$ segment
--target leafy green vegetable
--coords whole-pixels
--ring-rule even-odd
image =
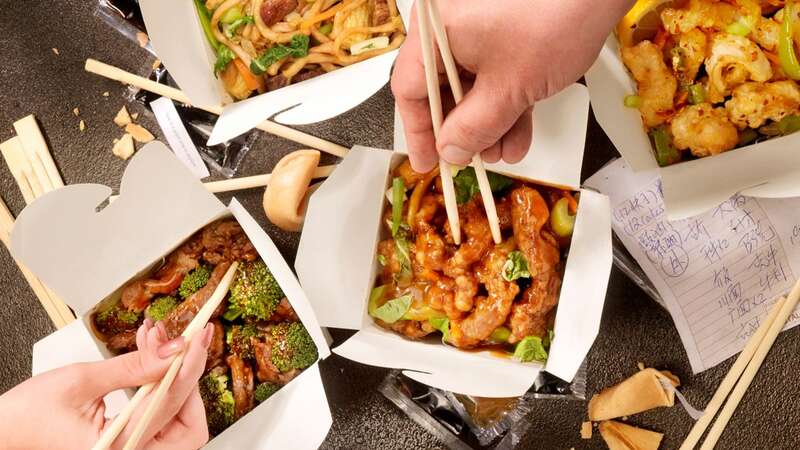
[[[399,273],[395,275],[396,282],[401,286],[406,286],[410,284],[413,277],[413,270],[411,264],[409,244],[404,235],[399,234],[395,239],[396,251],[396,256],[401,267],[401,269]]]
[[[385,267],[387,263],[386,259],[384,255],[378,255],[377,259],[380,265]]]
[[[235,59],[236,57],[232,50],[230,50],[227,46],[223,45],[219,45],[216,52],[217,54],[217,60],[214,67],[215,74],[217,74],[225,69],[229,63]]]
[[[474,168],[467,167],[462,170],[453,178],[456,195],[457,203],[462,204],[466,203],[471,200],[474,195],[480,192],[480,189]],[[507,177],[491,172],[487,172],[487,175],[492,193],[498,193],[502,191],[513,184],[513,180]]]
[[[507,260],[503,267],[502,276],[506,281],[514,281],[520,278],[530,278],[530,273],[528,268],[528,264],[523,254],[519,251],[512,251],[508,256]]]
[[[202,28],[207,40],[214,50],[218,50],[220,45],[212,30],[211,23],[211,15],[207,8],[206,8],[204,0],[195,0],[194,2],[196,7]]]
[[[173,296],[163,296],[155,299],[146,309],[146,316],[155,321],[159,321],[165,319],[168,314],[177,306],[178,302]]]
[[[402,177],[397,177],[393,179],[392,188],[392,221],[391,228],[392,236],[396,237],[402,221],[402,215],[405,193],[405,186]]]
[[[528,336],[518,343],[514,352],[513,357],[521,362],[532,362],[530,361],[546,362],[548,357],[548,352],[553,335],[552,329],[544,338],[537,336]]]
[[[251,337],[259,337],[259,329],[253,324],[246,324],[244,325],[234,325],[229,328],[226,333],[226,342],[231,352],[239,356],[244,359],[253,359],[255,356],[255,351]]]
[[[219,21],[224,24],[230,24],[244,17],[244,14],[240,6],[234,6],[225,11],[225,12],[222,16]]]
[[[284,296],[283,292],[278,283],[263,261],[257,261],[241,264],[237,270],[235,278],[231,286],[228,308],[223,315],[225,319],[231,321],[241,316],[246,319],[263,320],[268,320]]]
[[[181,298],[185,299],[192,295],[207,284],[211,274],[211,270],[205,266],[199,266],[184,277],[179,288],[178,292]]]
[[[308,367],[316,361],[318,357],[317,348],[309,334],[303,325],[299,322],[282,322],[272,328],[272,333],[271,340],[272,344],[271,361],[279,371],[286,372],[295,369],[304,369]]]
[[[368,313],[373,316],[376,309],[380,306],[379,303],[384,297],[388,285],[382,285],[372,289],[369,300],[368,305]]]
[[[229,39],[233,38],[237,30],[244,25],[254,23],[254,16],[244,16],[233,21],[225,27],[224,32]]]
[[[214,437],[219,434],[232,424],[235,420],[235,406],[233,394],[228,387],[228,379],[227,375],[221,375],[211,372],[203,376],[199,381],[199,391],[205,410],[209,433]]]
[[[310,39],[308,35],[300,34],[295,34],[287,46],[280,44],[274,46],[265,51],[262,55],[252,61],[250,68],[251,72],[256,75],[262,75],[271,65],[280,60],[287,57],[301,58],[307,55]]]
[[[382,305],[375,308],[369,313],[374,317],[379,319],[387,323],[393,323],[401,319],[411,306],[412,300],[412,296],[408,294],[388,301]]]
[[[280,389],[281,386],[275,383],[265,382],[258,385],[255,389],[254,394],[254,398],[257,403],[261,403],[265,401]]]
[[[428,318],[428,322],[436,329],[442,333],[442,342],[445,343],[449,340],[450,332],[450,325],[448,317],[434,317],[429,319]]]

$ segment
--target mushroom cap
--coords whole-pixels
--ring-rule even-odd
[[[320,159],[320,152],[316,150],[298,150],[283,157],[274,168],[263,197],[263,205],[266,216],[274,224],[282,230],[295,232],[300,230],[303,224],[310,182],[313,178]]]

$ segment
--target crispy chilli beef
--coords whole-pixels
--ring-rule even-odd
[[[204,374],[199,383],[200,391],[205,407],[210,434],[217,435],[283,386],[318,359],[317,349],[279,285],[237,222],[233,220],[221,220],[206,226],[169,255],[160,267],[147,277],[132,281],[122,288],[119,299],[100,306],[92,317],[95,331],[111,351],[118,354],[136,350],[136,331],[145,318],[163,322],[170,338],[180,335],[217,288],[223,276],[235,260],[240,264],[227,297],[213,315],[211,322],[214,328]]]
[[[438,169],[428,174],[415,174],[406,160],[393,171],[392,203],[400,198],[403,205],[389,204],[383,217],[386,228],[385,238],[378,245],[379,275],[370,300],[369,312],[377,324],[411,339],[419,339],[436,333],[448,344],[461,349],[491,348],[518,355],[515,351],[526,338],[536,338],[549,345],[563,274],[563,260],[567,252],[577,207],[577,199],[568,191],[516,181],[494,174],[492,184],[503,241],[495,245],[473,172],[463,171],[456,174],[455,181],[461,231],[461,245],[455,244],[448,224]]]

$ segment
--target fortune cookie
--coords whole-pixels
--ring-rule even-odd
[[[673,406],[674,402],[674,392],[663,387],[660,380],[666,380],[676,387],[680,384],[678,378],[668,371],[659,371],[652,368],[647,368],[640,371],[617,385],[604,389],[590,400],[588,407],[589,418],[593,421],[601,421],[635,414],[658,407]]]
[[[603,439],[610,450],[657,450],[663,437],[663,433],[655,432],[639,428],[616,421],[604,421],[599,424],[599,430]]]

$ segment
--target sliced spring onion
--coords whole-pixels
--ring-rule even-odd
[[[219,21],[224,24],[230,24],[244,17],[244,14],[242,10],[239,6],[235,6],[228,9],[222,16]]]
[[[393,179],[392,190],[392,222],[391,229],[393,237],[396,237],[402,221],[402,213],[405,194],[405,186],[402,177],[397,177]]]
[[[793,133],[800,131],[800,115],[790,115],[785,117],[778,122],[778,126],[782,134],[785,135]]]
[[[689,98],[689,102],[693,105],[704,103],[706,98],[706,92],[704,86],[700,84],[693,84],[688,87]]]
[[[727,33],[742,36],[746,36],[751,33],[751,29],[743,20],[738,20],[732,23],[727,26],[725,30]]]
[[[640,96],[636,95],[628,95],[624,97],[624,104],[626,107],[633,108],[639,108],[642,106],[643,100]]]
[[[656,157],[659,166],[664,167],[675,163],[681,160],[680,154],[673,144],[670,135],[664,126],[655,128],[650,132],[655,145]]]
[[[794,45],[794,27],[795,17],[794,10],[795,6],[793,0],[787,0],[784,10],[784,20],[780,28],[778,43],[778,53],[781,67],[786,75],[795,80],[800,80],[800,63],[798,60]]]
[[[380,49],[383,49],[389,46],[389,37],[385,36],[380,36],[375,38],[369,39],[355,43],[350,47],[350,51],[351,55],[355,56],[368,51]]]

